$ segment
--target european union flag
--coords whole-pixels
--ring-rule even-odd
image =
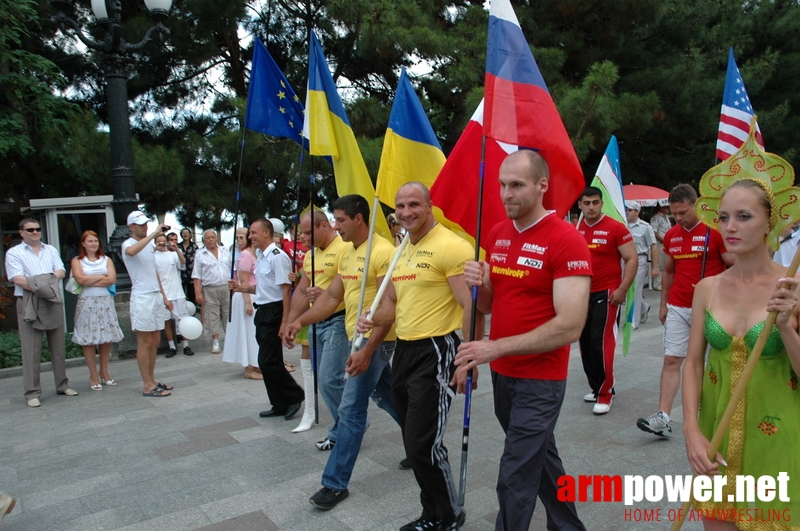
[[[286,78],[271,56],[262,42],[257,37],[255,41],[245,119],[245,127],[268,135],[289,138],[303,146],[302,132],[304,119],[304,109],[302,104]]]

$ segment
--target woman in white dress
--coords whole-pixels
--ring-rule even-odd
[[[101,391],[103,384],[110,386],[117,385],[108,372],[111,343],[122,341],[123,334],[119,326],[113,298],[108,288],[116,283],[116,272],[112,261],[105,256],[97,233],[93,231],[85,231],[81,237],[79,255],[72,259],[71,266],[72,275],[83,288],[78,297],[74,320],[74,327],[72,341],[81,346],[90,374],[91,389]],[[100,363],[99,374],[96,365],[95,350],[99,351]]]
[[[258,345],[256,339],[256,330],[254,322],[255,313],[250,294],[246,293],[235,292],[232,299],[230,312],[231,320],[227,327],[223,353],[223,361],[240,364],[245,367],[244,378],[262,381],[263,377],[258,366]],[[257,283],[254,273],[256,260],[246,228],[239,228],[236,232],[236,242],[239,252],[235,267],[237,284],[244,286],[253,286]]]

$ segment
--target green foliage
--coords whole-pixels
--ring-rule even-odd
[[[12,332],[0,332],[0,368],[4,368],[17,367],[22,365],[21,356],[21,350],[18,332],[14,331]],[[71,341],[72,334],[66,334],[65,338],[66,346],[66,359],[83,357],[82,347],[76,344]],[[43,339],[42,355],[41,362],[50,362],[50,353],[46,334]]]

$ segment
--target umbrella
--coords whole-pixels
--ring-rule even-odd
[[[629,201],[634,201],[638,203],[642,206],[651,206],[666,205],[669,196],[669,192],[653,186],[635,184],[623,185],[624,200]]]

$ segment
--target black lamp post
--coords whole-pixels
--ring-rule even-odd
[[[49,0],[58,13],[51,20],[65,34],[69,28],[86,47],[103,52],[108,106],[108,119],[110,138],[111,170],[114,216],[116,227],[110,239],[110,252],[117,270],[117,286],[120,291],[129,290],[131,284],[120,255],[121,244],[130,236],[126,215],[137,208],[127,92],[127,74],[125,66],[125,56],[144,47],[157,32],[162,39],[171,33],[162,23],[167,17],[172,5],[172,0],[143,0],[156,24],[148,29],[141,41],[135,44],[126,42],[121,35],[121,22],[122,6],[120,0],[91,0],[91,8],[97,20],[96,25],[106,28],[102,40],[97,40],[83,31],[79,23],[69,17],[73,7],[73,0]]]

